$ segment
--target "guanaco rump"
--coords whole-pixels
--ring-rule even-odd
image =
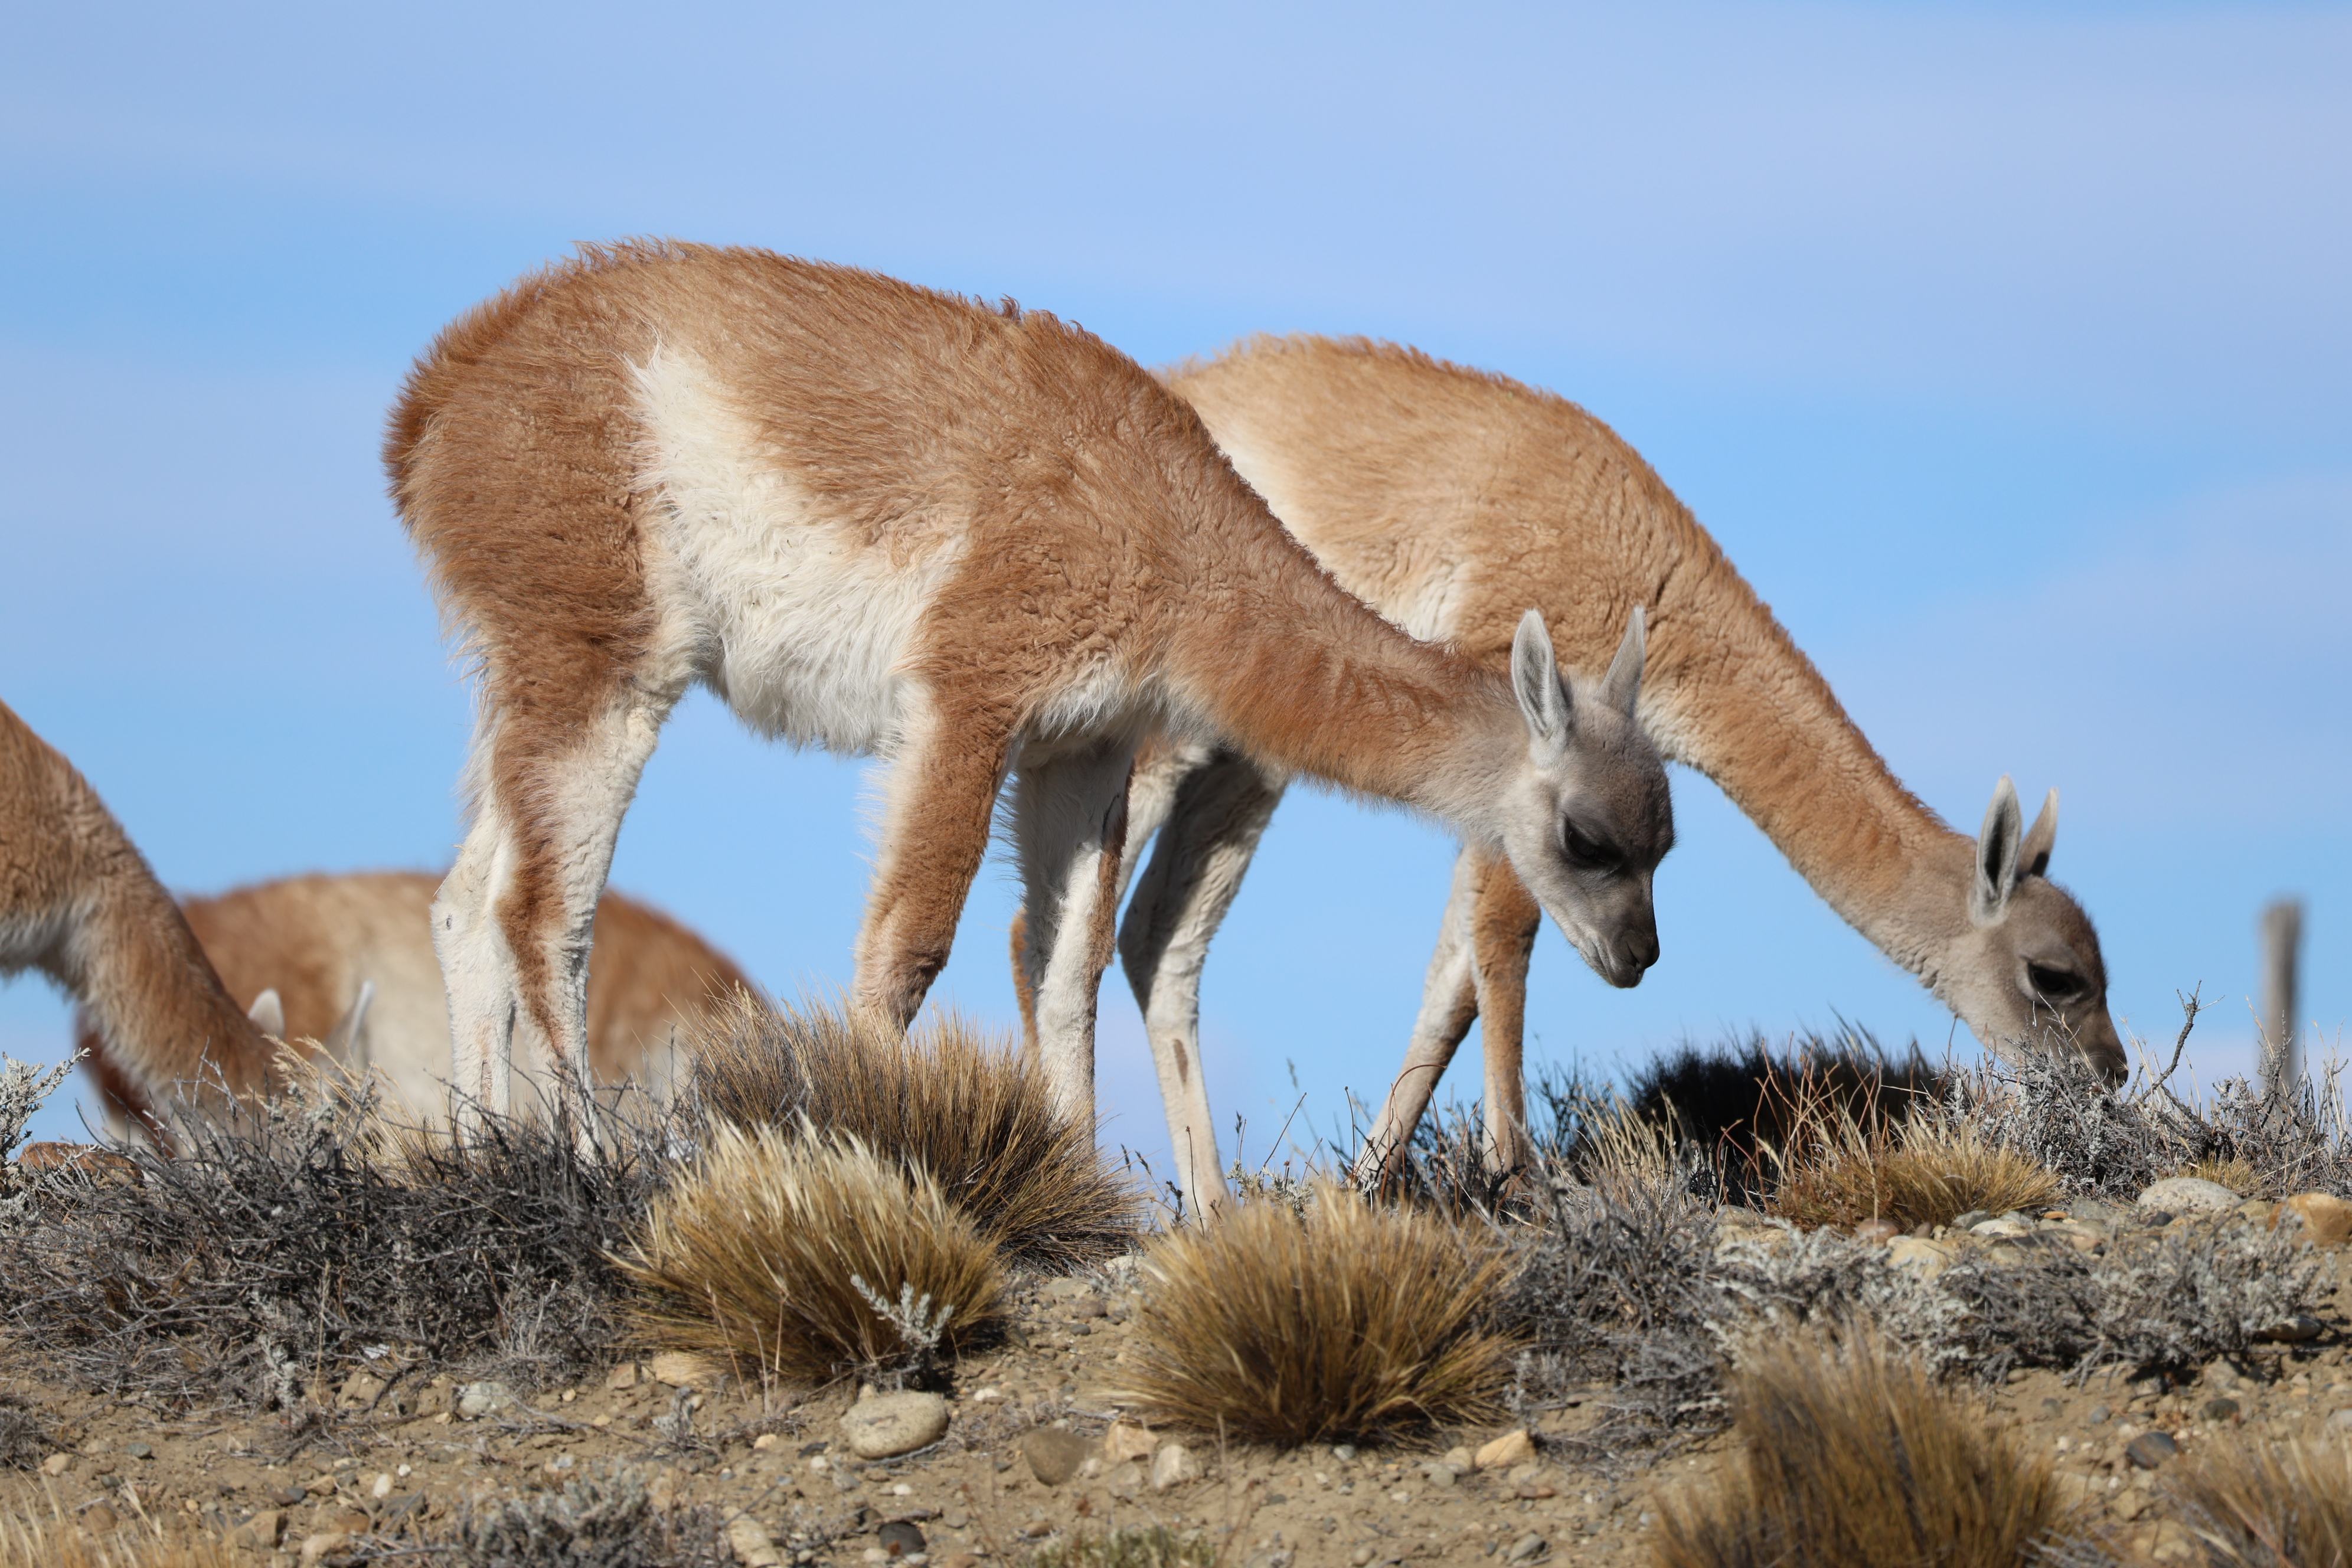
[[[254,998],[268,989],[281,1002],[281,1033],[337,1040],[337,1066],[352,1075],[373,1073],[389,1092],[394,1116],[430,1123],[447,1112],[450,1057],[446,1005],[428,913],[440,878],[415,871],[290,876],[183,902],[181,909],[198,943],[232,998]],[[749,984],[735,964],[693,931],[655,909],[608,889],[598,902],[587,994],[588,1060],[598,1082],[636,1081],[659,1099],[672,1091],[690,1032],[709,1009]],[[86,1006],[79,1021],[79,1042],[94,1061],[106,1061],[110,1050],[96,1015]],[[364,987],[373,997],[362,1010],[358,1002]]]
[[[1064,1111],[1092,1119],[1096,991],[1112,952],[1131,754],[1147,732],[1223,738],[1268,765],[1423,809],[1510,865],[1596,971],[1629,985],[1656,959],[1652,872],[1672,839],[1664,767],[1633,720],[1643,655],[1637,623],[1613,676],[1598,685],[1563,680],[1540,616],[1517,621],[1508,678],[1399,631],[1346,593],[1283,530],[1180,399],[1122,353],[1049,314],[989,307],[862,271],[755,251],[646,242],[596,248],[528,278],[448,327],[413,372],[391,418],[385,453],[394,495],[446,614],[479,668],[467,836],[431,911],[450,1005],[453,1079],[491,1110],[507,1106],[514,1056],[581,1058],[591,920],[624,813],[671,707],[698,679],[767,735],[891,761],[875,873],[856,954],[852,1005],[885,1026],[904,1027],[942,965],[1009,773],[1042,1066]]]
[[[1170,376],[1239,471],[1339,583],[1412,636],[1449,644],[1479,667],[1502,668],[1526,605],[1542,610],[1569,670],[1599,668],[1628,613],[1646,615],[1649,641],[1637,711],[1661,752],[1715,780],[1843,918],[1919,980],[1985,1043],[2076,1049],[2111,1079],[2125,1070],[2098,938],[2081,907],[2046,877],[2058,816],[2054,788],[2028,828],[2010,779],[2000,778],[1977,840],[1955,833],[1899,784],[1816,670],[1694,518],[1636,452],[1579,405],[1531,387],[1371,341],[1260,337]],[[1266,752],[1191,735],[1155,744],[1139,767],[1128,840],[1138,850],[1158,832],[1118,936],[1122,962],[1145,1016],[1164,1091],[1187,1093],[1185,1121],[1216,1168],[1207,1102],[1180,1067],[1197,1056],[1199,983],[1203,958],[1286,779]],[[1521,1022],[1538,903],[1486,840],[1462,849],[1406,1058],[1366,1146],[1367,1172],[1404,1144],[1471,1022],[1482,1016],[1489,1152],[1507,1167],[1525,1156]]]
[[[45,975],[79,1005],[88,1068],[110,1101],[162,1140],[184,1114],[218,1110],[227,1096],[252,1096],[270,1089],[287,1021],[277,992],[257,992],[249,1014],[231,997],[179,909],[112,814],[80,773],[4,704],[0,704],[0,980],[31,969]],[[339,1026],[330,1023],[318,1037],[333,1041]]]

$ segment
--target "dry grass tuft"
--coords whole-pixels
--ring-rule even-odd
[[[1133,1183],[1104,1161],[1093,1126],[1071,1121],[1055,1110],[1041,1074],[1013,1049],[951,1015],[919,1027],[906,1037],[856,1022],[838,1008],[811,1006],[776,1011],[740,994],[734,1007],[709,1027],[694,1047],[694,1087],[704,1113],[727,1125],[852,1133],[876,1152],[928,1174],[1007,1253],[1023,1263],[1061,1270],[1099,1261],[1131,1247],[1142,1222],[1143,1196]]]
[[[1139,1343],[1121,1396],[1160,1418],[1276,1443],[1376,1437],[1433,1424],[1470,1424],[1492,1417],[1510,1376],[1515,1342],[1493,1329],[1509,1265],[1484,1226],[1457,1227],[1423,1211],[1380,1208],[1337,1183],[1325,1183],[1303,1214],[1279,1203],[1246,1204],[1218,1225],[1177,1232],[1154,1244],[1143,1265],[1148,1284],[1137,1317]]]
[[[634,1247],[616,1261],[642,1292],[630,1319],[646,1340],[816,1383],[850,1372],[904,1381],[974,1342],[999,1319],[1003,1279],[997,1250],[929,1175],[899,1170],[848,1134],[792,1137],[768,1127],[746,1131],[720,1129],[701,1158],[653,1203]]]
[[[1852,1330],[1826,1336],[1775,1336],[1756,1341],[1735,1374],[1736,1426],[1745,1444],[1741,1463],[1706,1489],[1662,1500],[1652,1560],[1662,1568],[1771,1568],[1792,1563],[1832,1568],[2020,1568],[2066,1532],[2054,1477],[1915,1364],[1897,1358],[1873,1336]]]
[[[163,1536],[161,1531],[134,1525],[100,1538],[84,1531],[65,1515],[53,1500],[48,1517],[28,1510],[0,1516],[0,1568],[235,1568],[236,1559],[224,1542],[207,1535]]]
[[[1227,1554],[1204,1533],[1194,1531],[1181,1534],[1164,1526],[1129,1526],[1094,1533],[1079,1533],[1052,1541],[1025,1559],[1027,1568],[1220,1568]]]
[[[1969,1121],[1940,1116],[1916,1116],[1897,1125],[1869,1125],[1842,1117],[1783,1168],[1769,1212],[1801,1226],[1848,1226],[1882,1217],[1903,1228],[1943,1224],[1976,1209],[2000,1214],[2048,1205],[2062,1194],[2059,1175],[2007,1145],[1992,1142]]]
[[[2209,1451],[2193,1466],[2184,1467],[2168,1486],[2189,1529],[2205,1549],[2205,1561],[2216,1568],[2352,1568],[2352,1454],[2341,1447],[2327,1452],[2295,1443],[2272,1445],[2245,1442]]]
[[[2243,1196],[2252,1195],[2263,1186],[2262,1177],[2243,1157],[2210,1155],[2179,1168],[2172,1174],[2212,1182]]]

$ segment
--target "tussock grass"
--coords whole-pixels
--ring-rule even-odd
[[[1822,1335],[1773,1336],[1754,1342],[1735,1373],[1735,1426],[1745,1445],[1741,1461],[1708,1488],[1662,1499],[1652,1556],[1658,1568],[2019,1568],[2067,1531],[2053,1474],[1916,1367],[1859,1330]]]
[[[1423,1211],[1379,1207],[1338,1183],[1324,1183],[1302,1214],[1278,1203],[1246,1204],[1219,1224],[1165,1236],[1147,1252],[1134,1362],[1117,1394],[1159,1418],[1284,1445],[1339,1438],[1376,1438],[1433,1424],[1469,1424],[1492,1417],[1509,1379],[1515,1343],[1492,1327],[1509,1265],[1486,1226],[1457,1227]]]
[[[2352,1568],[2352,1451],[2290,1444],[2240,1443],[2208,1450],[2171,1478],[2167,1486],[2185,1523],[2205,1550],[2205,1561],[2215,1568]]]
[[[1869,1125],[1825,1109],[1816,1112],[1828,1126],[1817,1134],[1801,1134],[1801,1151],[1783,1166],[1769,1211],[1802,1226],[1850,1226],[1873,1219],[1886,1219],[1903,1229],[1948,1223],[1962,1214],[1983,1209],[1998,1214],[2047,1205],[2058,1199],[2063,1186],[2058,1175],[2022,1152],[1990,1140],[1968,1120],[1919,1115],[1896,1125]]]
[[[205,1534],[166,1536],[154,1528],[133,1525],[100,1537],[84,1531],[53,1501],[47,1516],[28,1510],[0,1516],[0,1568],[236,1568],[236,1559],[225,1542]]]
[[[996,1248],[929,1177],[878,1157],[853,1135],[793,1136],[764,1128],[719,1130],[700,1159],[652,1204],[639,1237],[618,1262],[642,1293],[629,1315],[648,1343],[700,1352],[810,1383],[856,1372],[904,1380],[973,1342],[997,1322],[1003,1280]]]
[[[993,1040],[953,1015],[919,1026],[904,1038],[824,1005],[774,1011],[742,994],[708,1026],[692,1046],[694,1091],[703,1113],[726,1125],[852,1134],[877,1153],[927,1174],[1014,1260],[1059,1271],[1099,1261],[1132,1246],[1142,1222],[1144,1198],[1134,1184],[1103,1159],[1093,1126],[1065,1118],[1053,1105],[1042,1075],[1004,1040]]]

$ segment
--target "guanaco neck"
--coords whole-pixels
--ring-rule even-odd
[[[1965,932],[1971,847],[1900,783],[1843,710],[1823,678],[1707,537],[1690,522],[1681,544],[1687,574],[1654,610],[1643,694],[1643,719],[1665,756],[1694,767],[1717,784],[1838,913],[1883,952],[1935,989],[1948,946]]]
[[[63,988],[78,997],[113,1071],[147,1097],[151,1112],[164,1113],[175,1091],[193,1094],[205,1103],[224,1089],[243,1096],[265,1086],[269,1044],[226,992],[180,910],[93,791],[77,774],[75,796],[68,807],[79,862],[73,910],[44,967]]]

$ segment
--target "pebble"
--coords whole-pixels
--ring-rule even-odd
[[[2259,1331],[2252,1336],[2257,1342],[2295,1343],[2305,1342],[2316,1338],[2325,1331],[2325,1324],[2317,1318],[2308,1314],[2300,1314]]]
[[[1881,1218],[1864,1222],[1854,1226],[1853,1234],[1856,1242],[1870,1243],[1888,1243],[1902,1234],[1899,1226],[1890,1220]]]
[[[1330,1451],[1333,1458],[1341,1462],[1353,1461],[1358,1456],[1358,1449],[1351,1444],[1339,1444],[1333,1447]]]
[[[46,1477],[54,1479],[65,1475],[72,1467],[73,1456],[67,1453],[55,1453],[45,1458],[40,1467],[41,1473]]]
[[[666,1352],[654,1356],[646,1365],[654,1380],[670,1387],[713,1391],[722,1384],[726,1374],[725,1368],[712,1358],[687,1352]]]
[[[260,1510],[230,1533],[231,1545],[248,1551],[262,1552],[275,1551],[283,1531],[284,1515],[276,1509]]]
[[[2225,1213],[2236,1209],[2243,1200],[2241,1194],[2219,1184],[2199,1178],[2177,1176],[2159,1179],[2139,1194],[2136,1201],[2141,1210],[2160,1210],[2175,1215]]]
[[[314,1532],[300,1542],[299,1556],[303,1568],[315,1568],[331,1555],[340,1553],[352,1545],[353,1538],[348,1533],[338,1531]]]
[[[1092,1445],[1076,1433],[1052,1426],[1042,1426],[1032,1430],[1021,1439],[1019,1447],[1035,1479],[1048,1486],[1058,1486],[1071,1479],[1092,1452]]]
[[[494,1381],[485,1381],[466,1384],[458,1391],[456,1408],[460,1418],[474,1419],[511,1409],[517,1401],[504,1384]]]
[[[1968,1228],[1970,1235],[1989,1238],[2009,1238],[2021,1237],[2033,1234],[2035,1227],[2032,1222],[2015,1215],[2009,1215],[1980,1222]]]
[[[2235,1399],[2225,1396],[2217,1396],[2207,1401],[2201,1408],[2201,1415],[2208,1422],[2221,1423],[2234,1422],[2241,1414],[2241,1407]]]
[[[1106,1432],[1101,1442],[1103,1456],[1112,1464],[1147,1461],[1156,1448],[1157,1440],[1150,1432],[1139,1426],[1126,1422],[1114,1422]]]
[[[2339,1431],[2352,1430],[2352,1408],[2343,1408],[2333,1412],[2328,1418],[2326,1424],[2330,1429]]]
[[[2178,1444],[2168,1434],[2159,1431],[2148,1431],[2135,1437],[2126,1445],[2126,1455],[2133,1465],[2142,1469],[2153,1469],[2178,1454]]]
[[[1535,1451],[1530,1434],[1524,1428],[1519,1428],[1492,1440],[1477,1448],[1474,1461],[1480,1470],[1504,1468],[1528,1461],[1534,1458]]]
[[[1534,1562],[1544,1556],[1548,1550],[1548,1542],[1543,1536],[1531,1532],[1521,1537],[1510,1549],[1506,1558],[1507,1563],[1518,1563]]]
[[[1904,1268],[1924,1279],[1933,1279],[1958,1258],[1958,1248],[1948,1242],[1904,1235],[1888,1243],[1888,1261],[1895,1267]]]
[[[1160,1448],[1152,1458],[1150,1479],[1154,1490],[1164,1490],[1199,1477],[1199,1468],[1189,1449],[1181,1444],[1169,1443]]]
[[[2352,1202],[2325,1193],[2308,1192],[2291,1196],[2281,1204],[2273,1218],[2274,1225],[2298,1224],[2309,1240],[2323,1246],[2340,1246],[2352,1239]]]
[[[2108,1406],[2101,1405],[2093,1407],[2086,1418],[2092,1425],[2102,1425],[2112,1419],[2112,1412]]]
[[[938,1442],[948,1430],[950,1416],[947,1402],[936,1394],[908,1392],[880,1394],[855,1405],[841,1419],[840,1429],[855,1455],[868,1459],[896,1458]]]
[[[80,1520],[85,1529],[95,1533],[104,1533],[118,1529],[119,1520],[112,1509],[105,1503],[100,1503],[81,1511]]]
[[[134,1441],[125,1445],[123,1451],[130,1458],[142,1460],[152,1458],[153,1454],[152,1446],[142,1441]]]
[[[641,1375],[639,1367],[634,1361],[623,1363],[614,1367],[608,1374],[605,1383],[608,1389],[615,1391],[631,1390],[638,1385]]]
[[[765,1528],[748,1512],[737,1512],[726,1523],[726,1539],[737,1561],[747,1568],[781,1568],[787,1559],[776,1548]]]
[[[919,1526],[911,1521],[901,1520],[885,1522],[877,1532],[877,1543],[887,1555],[893,1558],[906,1557],[927,1552],[927,1540]]]

